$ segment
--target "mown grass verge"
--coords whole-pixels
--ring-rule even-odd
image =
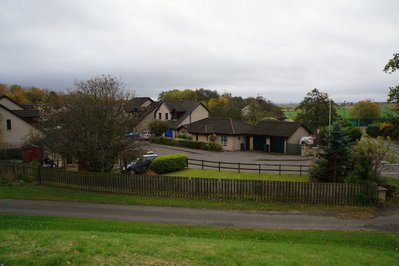
[[[399,233],[394,233],[314,231],[264,230],[249,230],[173,225],[163,225],[137,222],[105,221],[89,219],[19,216],[1,215],[0,223],[0,264],[9,265],[112,265],[124,265],[128,264],[139,265],[395,265],[399,259]]]
[[[271,173],[248,173],[244,172],[244,173],[233,172],[212,170],[190,169],[184,169],[184,170],[163,174],[166,176],[180,176],[206,178],[231,179],[256,180],[279,181],[302,182],[309,182],[309,176],[305,174],[304,175],[288,174],[284,174],[280,175]]]

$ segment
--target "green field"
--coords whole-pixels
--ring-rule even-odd
[[[0,264],[5,265],[149,265],[396,265],[399,260],[399,233],[312,231],[267,230],[247,230],[177,225],[166,225],[132,222],[102,221],[90,219],[60,218],[2,215],[0,219]]]
[[[299,105],[295,104],[290,104],[292,105],[280,105],[287,119],[291,119],[294,120],[298,114],[298,112],[294,109]],[[381,114],[381,118],[388,118],[393,114],[395,114],[393,110],[394,109],[394,105],[393,104],[383,103],[379,103]],[[336,108],[338,115],[346,119],[353,119],[353,118],[350,114],[350,112],[353,107],[353,105],[351,106],[344,106],[346,107],[341,106],[337,106]]]

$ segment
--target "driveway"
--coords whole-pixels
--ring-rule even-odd
[[[295,212],[275,212],[235,211],[165,207],[139,206],[69,202],[44,201],[0,199],[0,214],[31,215],[65,217],[93,218],[97,219],[148,222],[171,224],[178,224],[208,226],[241,228],[252,229],[284,229],[307,230],[340,230],[373,231],[386,231],[399,232],[399,210],[397,209],[381,215],[369,220],[346,220],[333,216],[319,215]]]
[[[314,157],[306,157],[291,155],[286,155],[274,154],[256,151],[230,151],[216,152],[192,149],[182,147],[178,147],[148,143],[144,144],[144,149],[151,151],[159,155],[182,153],[187,155],[191,159],[205,160],[214,161],[250,163],[273,164],[292,164],[299,165],[297,164],[307,165],[311,163]]]

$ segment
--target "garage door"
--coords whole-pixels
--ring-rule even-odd
[[[271,137],[271,149],[270,147],[271,152],[280,153],[284,153],[284,138],[282,137]]]
[[[266,136],[254,136],[253,139],[253,149],[256,150],[262,151],[264,150],[264,146],[266,143]]]

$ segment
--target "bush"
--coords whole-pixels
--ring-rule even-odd
[[[182,170],[186,168],[187,168],[188,163],[188,159],[186,155],[182,154],[175,154],[171,155],[166,155],[160,156],[153,161],[150,166],[151,170],[158,174],[162,174],[175,171]]]
[[[376,137],[380,136],[381,132],[380,131],[380,125],[378,124],[372,124],[368,126],[367,125],[366,132],[370,137]]]
[[[192,137],[186,134],[179,134],[175,137],[179,139],[183,139],[192,140]]]
[[[155,143],[167,145],[184,147],[193,149],[197,149],[213,151],[222,151],[223,147],[218,143],[206,142],[200,141],[196,141],[185,139],[174,139],[162,137],[156,137],[150,140]]]

